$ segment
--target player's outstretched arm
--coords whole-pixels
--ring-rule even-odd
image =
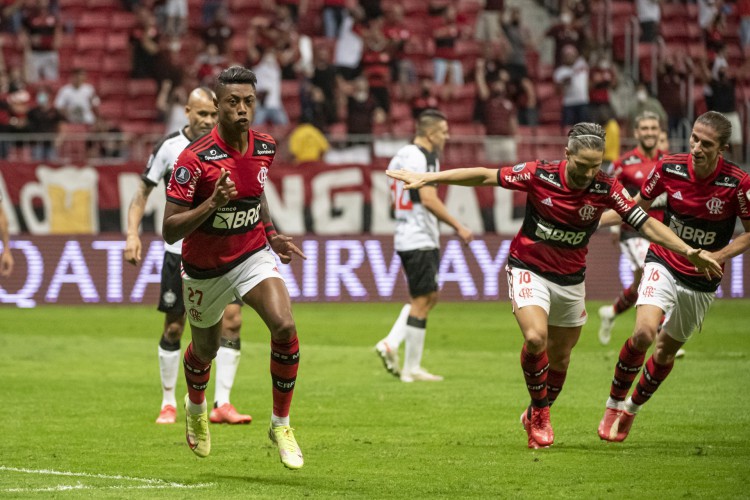
[[[435,183],[468,186],[498,186],[497,178],[498,170],[481,167],[474,167],[472,168],[462,168],[430,173],[418,173],[401,170],[387,170],[386,175],[397,180],[403,181],[406,189],[417,189],[427,184]]]
[[[136,265],[142,260],[142,247],[139,235],[139,227],[144,214],[147,201],[153,187],[146,184],[142,180],[138,189],[134,195],[128,208],[126,245],[124,251],[124,259],[131,264]]]
[[[293,254],[296,254],[302,258],[307,259],[306,255],[293,243],[291,237],[277,233],[272,222],[265,194],[264,192],[261,196],[261,220],[265,226],[266,236],[269,244],[272,249],[279,257],[280,261],[284,264],[289,264],[292,260]]]
[[[237,190],[235,184],[229,177],[229,172],[222,168],[220,177],[215,184],[214,190],[212,195],[195,208],[180,205],[167,201],[164,214],[163,225],[163,236],[166,242],[171,244],[185,237],[197,228],[219,208],[224,206],[233,198],[237,196]]]
[[[622,219],[615,210],[609,209],[604,212],[601,217],[598,228],[610,227],[615,226],[621,223]],[[640,192],[635,196],[634,200],[643,210],[648,211],[654,200],[647,200],[642,198]]]
[[[709,280],[712,277],[720,278],[723,274],[720,264],[705,250],[693,248],[688,245],[666,226],[654,218],[648,218],[638,231],[647,239],[668,249],[687,257],[697,270],[704,273]]]

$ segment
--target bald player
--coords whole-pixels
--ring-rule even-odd
[[[142,247],[139,235],[139,227],[144,215],[147,200],[154,187],[163,179],[166,187],[178,156],[187,145],[209,132],[217,124],[218,112],[213,102],[214,94],[210,88],[198,87],[190,93],[185,109],[189,123],[183,129],[165,136],[155,147],[141,177],[142,181],[129,206],[127,236],[124,257],[130,264],[137,265],[141,262]],[[165,244],[160,295],[158,310],[165,313],[164,326],[158,349],[158,356],[163,395],[160,413],[156,420],[158,424],[176,423],[176,404],[175,387],[181,361],[180,343],[185,325],[185,312],[180,271],[182,239],[172,244]],[[246,424],[251,422],[252,416],[238,413],[230,402],[229,397],[239,363],[240,353],[241,302],[228,304],[224,312],[221,345],[216,357],[216,385],[214,405],[209,418],[212,423]]]

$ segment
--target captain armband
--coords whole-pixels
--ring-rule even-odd
[[[637,206],[627,214],[625,221],[631,226],[637,230],[641,230],[640,229],[649,217],[649,215],[639,206]]]

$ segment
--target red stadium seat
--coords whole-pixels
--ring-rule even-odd
[[[156,96],[158,90],[156,82],[151,79],[132,79],[128,81],[128,94],[135,97],[144,96]]]
[[[98,106],[98,114],[105,119],[113,121],[119,121],[123,118],[126,104],[120,100],[105,100]]]

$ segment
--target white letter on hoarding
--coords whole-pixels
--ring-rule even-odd
[[[441,287],[445,282],[452,281],[457,282],[461,291],[463,297],[477,298],[478,292],[461,248],[462,243],[457,240],[450,240],[447,244],[441,260],[438,275],[438,280]],[[455,272],[449,272],[450,269],[455,269]]]
[[[399,256],[394,251],[391,257],[391,263],[386,267],[384,254],[379,240],[367,240],[364,244],[369,262],[372,270],[379,297],[391,297],[401,268],[401,264]]]
[[[318,299],[319,290],[318,289],[318,281],[319,277],[318,264],[319,242],[315,240],[305,240],[302,246],[303,253],[307,256],[307,260],[303,260],[303,296],[307,298],[313,298]]]
[[[48,302],[56,302],[59,297],[60,289],[64,283],[77,284],[82,298],[84,302],[97,302],[101,300],[91,277],[79,242],[75,240],[69,240],[66,243],[56,269],[51,280],[45,299]],[[68,274],[68,268],[73,272]]]
[[[315,234],[322,235],[360,234],[363,230],[363,207],[364,201],[362,192],[351,191],[333,194],[334,189],[344,187],[354,189],[359,189],[363,182],[363,174],[359,168],[343,168],[319,174],[312,180],[312,193],[311,210]]]
[[[274,184],[269,179],[265,185],[265,192],[271,214],[278,231],[287,235],[300,235],[305,233],[304,214],[305,199],[304,182],[304,177],[301,175],[288,175],[283,177],[282,182],[283,197],[279,195]]]
[[[353,270],[360,268],[364,260],[364,252],[360,241],[354,240],[331,240],[326,243],[326,277],[325,279],[326,297],[337,299],[341,299],[341,284],[342,282],[352,297],[367,297],[367,291]],[[349,254],[348,259],[345,263],[341,263],[341,256],[342,250],[346,250]]]
[[[153,240],[150,245],[148,252],[142,262],[140,271],[130,295],[130,301],[138,303],[142,302],[145,294],[145,290],[148,284],[153,283],[160,284],[164,253],[164,242],[160,240]],[[176,292],[181,294],[181,291]]]
[[[392,235],[395,230],[395,221],[392,217],[391,210],[391,196],[388,178],[383,171],[373,171],[371,174],[371,219],[370,232],[375,235]]]
[[[477,234],[484,234],[484,226],[475,189],[467,189],[462,186],[449,185],[447,190],[445,202],[446,209],[457,219],[472,231]],[[441,233],[446,234],[452,234],[456,231],[446,224],[441,224]]]
[[[744,266],[743,254],[740,254],[731,259],[731,284],[730,293],[731,297],[740,298],[744,297],[744,293],[743,264]]]
[[[31,308],[36,306],[36,302],[33,298],[42,284],[44,272],[44,262],[41,254],[38,249],[31,241],[18,240],[9,242],[12,249],[20,250],[24,255],[27,265],[27,273],[26,280],[22,288],[16,294],[9,294],[0,286],[0,303],[14,303],[21,308]]]
[[[92,248],[99,250],[107,250],[107,287],[106,296],[107,302],[113,302],[118,303],[123,301],[123,283],[122,278],[123,272],[123,253],[125,246],[125,242],[121,240],[92,241]]]
[[[507,259],[511,241],[503,239],[494,260],[491,256],[485,241],[481,240],[473,240],[469,245],[482,271],[484,278],[484,283],[483,298],[497,298],[499,295],[499,276]]]

